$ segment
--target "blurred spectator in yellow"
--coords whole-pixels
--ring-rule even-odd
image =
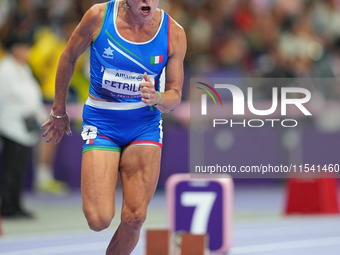
[[[30,64],[34,73],[37,77],[41,85],[43,93],[44,99],[47,102],[52,102],[54,95],[55,76],[59,58],[72,32],[79,21],[77,13],[73,11],[69,11],[63,21],[62,28],[60,37],[50,26],[42,27],[35,35],[34,42],[29,59]],[[79,63],[76,67],[75,74],[71,82],[71,90],[73,90],[72,95],[76,98],[69,98],[68,101],[79,102],[81,103],[85,101],[87,97],[88,83],[88,75],[86,74],[88,62],[85,61],[86,57],[82,56],[79,60]]]
[[[45,103],[49,104],[53,103],[55,83],[55,77],[60,56],[72,32],[77,25],[84,12],[91,6],[93,1],[85,0],[69,3],[69,7],[66,13],[62,19],[58,18],[58,14],[54,13],[52,16],[61,23],[61,29],[59,34],[52,30],[52,26],[44,26],[39,29],[35,36],[35,42],[31,51],[29,62],[35,75],[40,82]],[[42,141],[40,147],[41,147],[38,162],[35,186],[38,191],[57,194],[65,193],[66,189],[66,185],[62,182],[58,181],[54,178],[54,173],[53,168],[57,147],[56,145],[47,144]],[[79,59],[71,82],[68,103],[76,103],[83,104],[86,100],[88,96],[89,78],[89,68],[88,57],[83,55]],[[48,7],[47,11],[52,9]],[[54,1],[50,2],[54,5]],[[51,17],[51,14],[46,15]]]
[[[22,30],[12,30],[7,36],[3,43],[8,52],[0,61],[0,120],[0,134],[3,145],[3,160],[1,182],[0,188],[1,194],[1,213],[2,217],[19,217],[30,218],[33,216],[23,208],[21,197],[22,186],[33,146],[37,144],[40,138],[40,125],[46,116],[42,102],[42,97],[39,85],[33,76],[31,71],[27,63],[28,54],[32,43],[31,36],[28,31]]]

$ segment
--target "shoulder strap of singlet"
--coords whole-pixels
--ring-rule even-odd
[[[170,15],[169,15],[165,12],[163,12],[167,15],[168,21],[168,45],[167,54],[169,54],[170,46],[170,28],[171,20]]]

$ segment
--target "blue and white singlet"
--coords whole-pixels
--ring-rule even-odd
[[[102,27],[99,34],[91,46],[90,63],[91,67],[90,76],[90,94],[98,98],[109,100],[110,102],[99,101],[88,98],[83,111],[83,127],[82,136],[84,141],[83,152],[93,149],[119,151],[130,144],[162,146],[162,121],[160,111],[155,108],[151,110],[141,99],[140,83],[144,81],[143,75],[146,72],[151,81],[155,83],[155,89],[160,92],[160,77],[168,59],[170,17],[161,9],[161,21],[158,29],[153,38],[146,42],[131,42],[121,36],[117,30],[116,23],[119,5],[119,0],[114,0],[107,3]]]
[[[141,102],[141,96],[139,84],[144,80],[143,75],[146,71],[151,80],[155,82],[155,88],[158,92],[160,86],[159,82],[162,71],[167,62],[169,45],[169,16],[162,10],[161,22],[158,30],[154,37],[146,42],[138,43],[129,41],[122,37],[119,33],[116,26],[116,22],[119,4],[119,0],[114,0],[107,4],[105,16],[101,31],[91,47],[91,56],[90,58],[91,70],[90,93],[94,96],[116,102],[130,102],[132,103]]]

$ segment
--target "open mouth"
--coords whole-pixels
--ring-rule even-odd
[[[142,6],[141,8],[141,12],[144,14],[149,14],[151,10],[151,7],[149,6]]]

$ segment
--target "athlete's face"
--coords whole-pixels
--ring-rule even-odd
[[[136,15],[140,16],[147,19],[151,19],[154,15],[158,6],[159,2],[159,0],[126,0],[126,1],[130,7],[131,11]]]

